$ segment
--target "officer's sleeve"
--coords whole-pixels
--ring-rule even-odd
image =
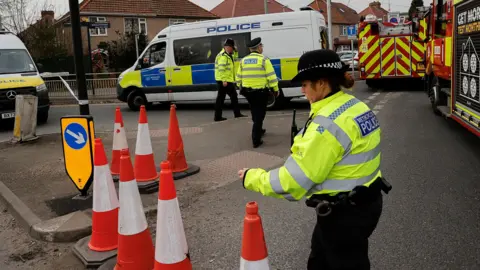
[[[292,153],[284,164],[279,168],[267,172],[261,168],[249,169],[246,173],[244,179],[244,187],[249,190],[257,192],[267,196],[295,201],[299,200],[306,195],[308,191],[316,186],[321,190],[321,184],[327,177],[333,167],[343,153],[343,149],[338,143],[333,135],[328,132],[322,132],[309,128],[302,139],[296,139],[292,147]]]
[[[279,89],[278,84],[278,80],[275,71],[271,62],[267,57],[265,60],[265,68],[268,84],[268,86],[274,90],[274,91],[278,91]]]
[[[218,60],[216,63],[216,67],[215,71],[217,74],[220,81],[226,81],[226,68],[228,67],[227,58],[225,55],[222,55]]]
[[[238,51],[234,51],[233,54],[233,59],[235,62],[238,58]]]
[[[241,85],[242,77],[242,59],[239,63],[238,68],[236,75],[236,80],[237,80],[236,82],[238,87],[242,86]]]

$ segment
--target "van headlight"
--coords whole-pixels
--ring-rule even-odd
[[[42,84],[36,87],[36,91],[38,92],[47,91],[47,87],[46,87],[45,83]]]

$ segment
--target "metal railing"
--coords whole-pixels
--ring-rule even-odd
[[[116,99],[117,94],[116,89],[117,80],[120,73],[86,73],[87,81],[87,90],[89,99]],[[67,82],[77,97],[78,97],[76,74],[63,74],[59,75],[53,74],[42,74],[42,78],[44,79],[46,85],[51,99],[73,99],[73,97],[59,77],[60,76]]]

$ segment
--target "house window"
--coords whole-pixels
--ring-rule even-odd
[[[107,36],[108,34],[107,28],[95,28],[93,29],[89,29],[91,37],[92,36]],[[106,17],[89,17],[89,22],[93,23],[98,22],[107,22]]]
[[[184,19],[169,19],[169,25],[173,25],[182,24],[186,22],[186,20]]]
[[[147,20],[144,18],[124,18],[124,25],[125,33],[131,33],[129,32],[136,33],[142,33],[146,34],[147,32]]]
[[[340,35],[343,36],[347,36],[348,34],[348,26],[341,26],[341,31]]]

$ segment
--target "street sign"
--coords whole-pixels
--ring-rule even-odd
[[[94,139],[94,132],[93,117],[89,115],[84,116],[66,116],[61,118],[61,129],[62,145],[65,169],[67,174],[78,190],[85,196],[90,186],[93,179],[93,171],[94,165],[93,161]]]
[[[356,39],[357,33],[357,29],[356,25],[349,25],[351,26],[347,26],[347,31],[348,39]]]
[[[91,29],[98,28],[110,28],[110,23],[108,22],[96,22],[94,23],[90,22],[88,27]]]

